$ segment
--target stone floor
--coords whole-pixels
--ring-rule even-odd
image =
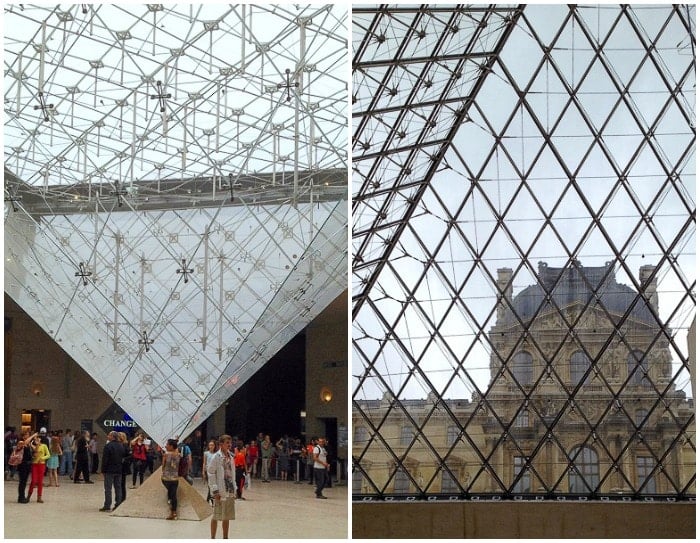
[[[61,477],[60,486],[44,488],[43,503],[36,503],[36,490],[29,504],[17,504],[17,480],[4,482],[4,538],[57,539],[103,539],[108,538],[131,539],[150,539],[157,538],[184,539],[209,538],[210,517],[200,521],[152,519],[121,517],[98,511],[104,500],[103,478],[97,474],[95,485],[74,484],[66,477]],[[245,501],[236,501],[236,521],[231,521],[229,538],[300,539],[316,538],[331,539],[348,539],[349,511],[348,486],[338,485],[324,490],[327,500],[315,499],[313,486],[303,483],[274,481],[265,485],[254,479],[252,487],[244,492]],[[206,497],[206,484],[200,479],[195,479],[194,487]],[[127,504],[129,497],[130,478],[127,482]],[[217,537],[223,536],[219,525]]]

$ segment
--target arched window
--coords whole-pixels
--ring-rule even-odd
[[[581,380],[590,366],[590,358],[582,351],[577,351],[572,354],[570,361],[570,381],[572,385],[578,384]],[[590,379],[591,375],[590,374],[586,382]]]
[[[629,354],[627,359],[628,375],[632,376],[629,382],[634,385],[648,385],[649,381],[645,377],[648,370],[647,362],[643,352],[639,350],[634,350]]]
[[[570,452],[570,457],[573,461],[575,468],[571,468],[569,472],[569,491],[572,493],[589,493],[595,489],[599,483],[599,469],[598,456],[594,449],[584,446],[575,448]]]
[[[522,385],[528,385],[532,384],[533,378],[533,361],[532,357],[528,352],[520,351],[513,357],[511,370],[516,381]]]

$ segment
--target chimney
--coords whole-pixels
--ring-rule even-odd
[[[512,293],[513,289],[512,284],[512,280],[513,272],[511,268],[499,268],[497,271],[497,285],[499,292],[499,303],[497,311],[497,319],[500,320],[505,317],[505,312],[508,306],[502,299],[507,299],[508,301],[512,301]]]
[[[657,281],[656,276],[654,275],[655,265],[642,265],[639,270],[639,274],[640,288],[648,302],[650,306],[657,315],[658,313],[658,304]]]

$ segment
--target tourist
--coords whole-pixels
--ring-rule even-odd
[[[314,466],[314,475],[316,486],[316,498],[321,499],[328,499],[322,493],[324,487],[326,483],[326,474],[330,467],[326,460],[327,460],[325,446],[325,437],[319,437],[316,445],[313,450]]]
[[[73,451],[72,453],[74,439],[73,434],[70,428],[66,428],[65,434],[62,438],[61,445],[63,453],[61,459],[60,469],[59,471],[60,475],[67,475],[72,477],[73,471]]]
[[[59,464],[59,459],[62,453],[60,442],[60,438],[57,436],[51,436],[49,451],[51,456],[46,463],[46,467],[49,473],[49,486],[59,486],[58,470]]]
[[[270,462],[272,451],[272,446],[269,435],[265,435],[261,445],[261,450],[262,464],[261,475],[263,483],[270,483],[269,476]]]
[[[210,526],[211,539],[215,539],[217,530],[217,522],[222,521],[223,538],[228,540],[229,526],[229,521],[235,519],[235,489],[233,456],[230,450],[232,439],[230,435],[221,435],[219,439],[219,449],[215,454],[207,468],[209,489],[214,498],[214,511]]]
[[[144,436],[142,433],[138,433],[136,437],[131,442],[131,448],[133,461],[132,482],[132,489],[136,488],[137,473],[139,477],[139,485],[143,485],[144,475],[147,459],[147,453],[146,446],[144,443]]]
[[[251,478],[255,477],[257,474],[257,463],[259,452],[258,446],[256,440],[252,440],[247,448],[247,454],[246,458],[247,470]]]
[[[124,451],[124,455],[122,459],[122,476],[120,481],[122,498],[119,502],[115,503],[115,508],[119,506],[127,497],[126,486],[126,481],[129,475],[131,474],[132,456],[127,436],[124,432],[118,432],[118,440]]]
[[[193,484],[193,480],[190,475],[192,467],[192,453],[190,448],[186,441],[184,442],[180,442],[177,447],[180,454],[186,461],[186,472],[180,471],[180,476],[184,478],[189,484]]]
[[[246,466],[246,450],[242,440],[238,440],[237,445],[233,452],[234,456],[235,477],[236,491],[236,497],[239,499],[246,500],[243,496],[243,489],[245,484]]]
[[[16,466],[12,466],[8,464],[9,457],[15,449],[18,442],[18,437],[15,431],[15,427],[11,426],[6,428],[5,437],[5,446],[4,450],[5,454],[5,480],[9,479],[12,480],[16,472]]]
[[[316,438],[312,437],[306,447],[306,469],[305,478],[308,482],[309,486],[310,485],[314,484],[314,476],[313,472],[314,466],[314,461],[313,450],[316,444]]]
[[[46,466],[46,462],[51,455],[47,446],[41,440],[41,434],[35,436],[30,445],[32,449],[31,481],[27,498],[28,502],[31,500],[31,496],[35,487],[37,488],[37,503],[43,503],[42,495],[43,493],[43,482]]]
[[[92,434],[92,435],[88,445],[90,457],[90,471],[92,475],[98,473],[99,461],[99,446],[96,432]]]
[[[207,469],[209,464],[213,458],[216,453],[217,449],[217,445],[216,441],[212,439],[208,443],[207,451],[205,451],[203,456],[202,473],[204,479],[208,484],[208,478]],[[210,490],[208,490],[207,501],[213,505],[213,498]]]
[[[89,457],[89,445],[90,435],[89,431],[86,430],[80,434],[77,440],[74,440],[75,456],[75,471],[73,481],[77,485],[80,481],[81,474],[83,482],[87,484],[94,484],[94,481],[90,481]]]
[[[287,438],[285,436],[276,443],[279,466],[279,473],[281,481],[286,481],[289,468],[290,458]]]
[[[203,439],[201,430],[196,430],[192,438],[189,443],[192,455],[192,471],[191,473],[192,477],[202,477],[203,473],[200,470],[202,466],[203,456]]]
[[[115,500],[115,504],[120,504],[122,501],[121,483],[122,471],[122,460],[124,456],[124,447],[118,442],[118,435],[116,431],[110,431],[107,437],[107,442],[104,446],[101,467],[101,471],[104,476],[104,487],[105,493],[104,506],[98,511],[107,512],[111,510],[112,498],[112,488],[114,488]]]
[[[162,472],[161,481],[167,490],[168,502],[170,506],[170,513],[166,520],[177,520],[177,490],[179,482],[178,470],[181,456],[178,450],[178,441],[175,439],[168,439],[166,443],[166,450],[162,462]]]
[[[23,451],[23,456],[22,461],[17,467],[19,477],[18,492],[18,503],[29,503],[29,498],[25,496],[27,482],[32,468],[33,451],[30,445],[33,439],[36,437],[36,433],[30,436],[28,430],[21,433],[20,439],[17,444],[17,448]]]

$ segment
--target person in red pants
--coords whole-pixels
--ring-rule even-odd
[[[28,502],[30,500],[35,487],[39,488],[38,489],[37,503],[43,503],[42,497],[43,491],[43,482],[46,466],[46,462],[51,456],[49,449],[41,440],[40,436],[36,435],[31,445],[32,452],[31,481],[27,498]]]

